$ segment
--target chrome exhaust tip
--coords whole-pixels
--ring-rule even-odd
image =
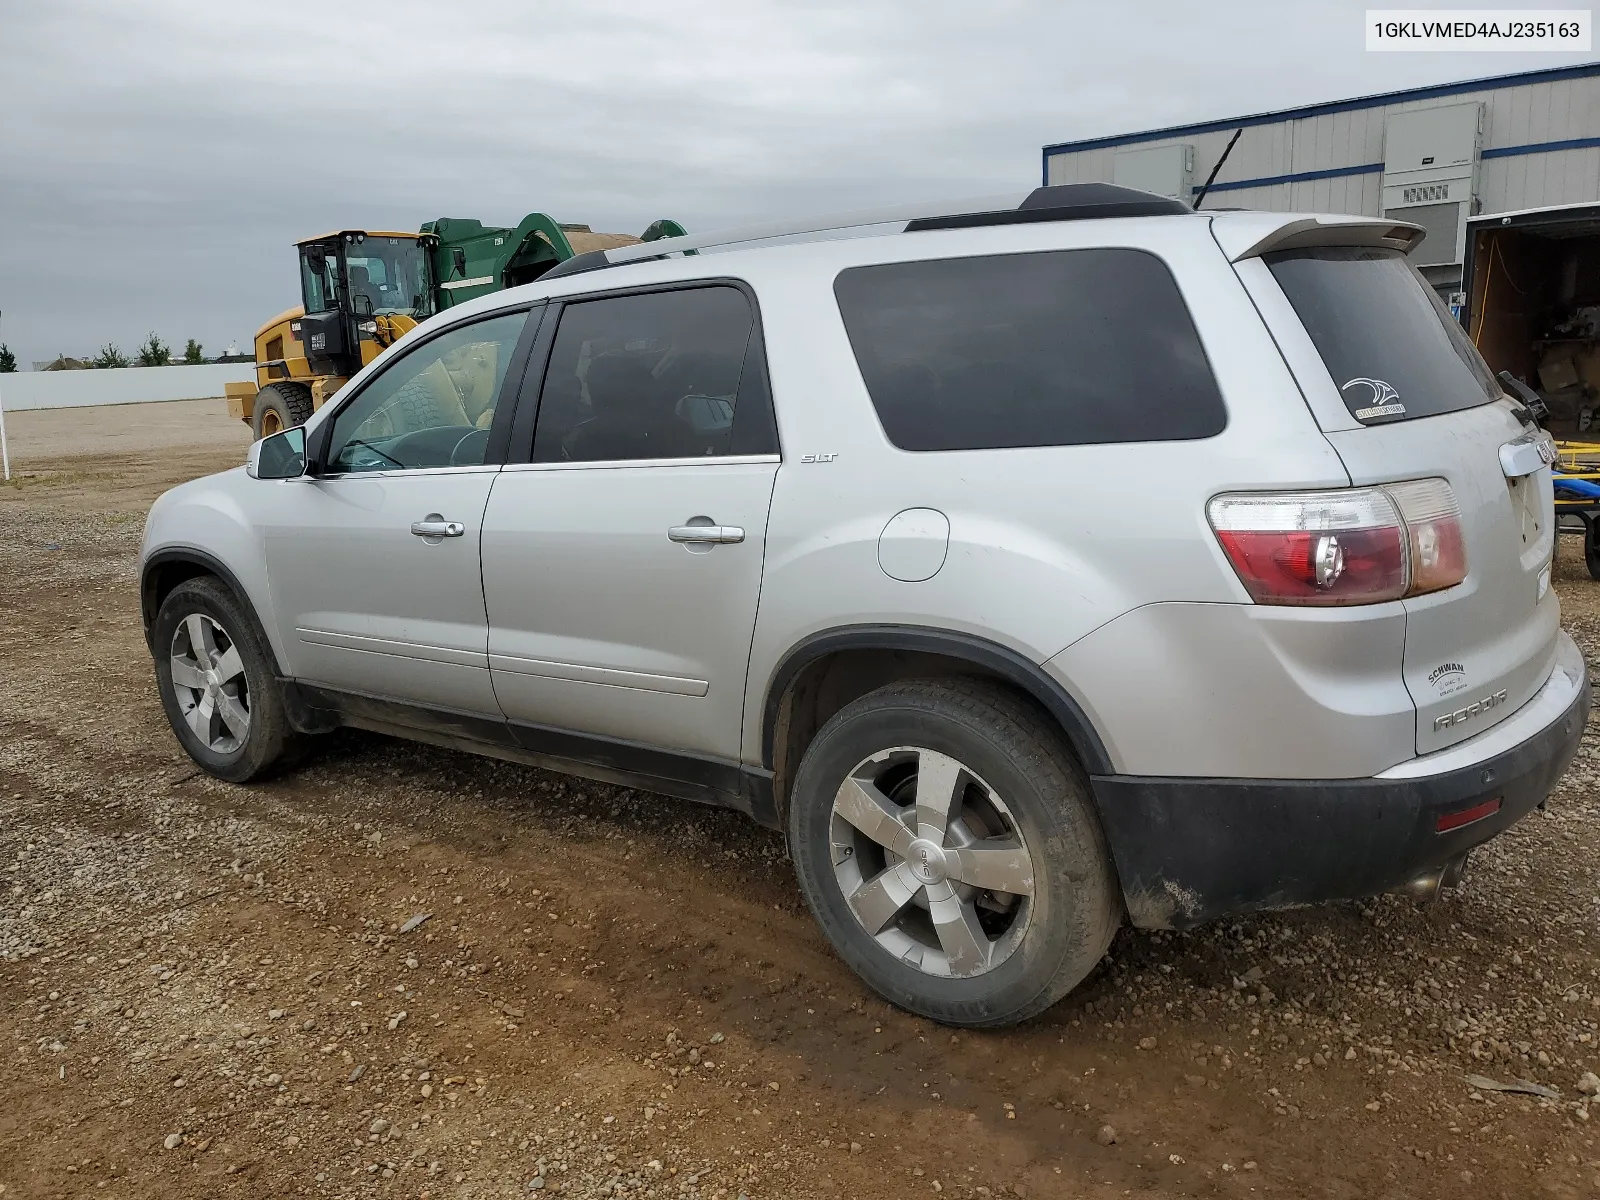
[[[1403,885],[1397,890],[1421,902],[1426,902],[1435,899],[1443,883],[1445,867],[1433,869],[1414,878]]]
[[[1465,870],[1468,856],[1463,853],[1440,867],[1431,869],[1420,874],[1395,890],[1400,893],[1408,895],[1420,902],[1425,902],[1436,899],[1440,890],[1459,886]]]

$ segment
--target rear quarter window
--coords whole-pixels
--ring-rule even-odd
[[[1439,415],[1480,405],[1499,397],[1500,389],[1469,339],[1409,260],[1396,251],[1372,248],[1321,248],[1279,252],[1263,256],[1271,272],[1311,338],[1352,416],[1368,425]]]
[[[1188,309],[1166,264],[1153,254],[1135,249],[1098,248],[865,266],[843,271],[835,281],[835,295],[862,376],[885,433],[894,445],[909,452],[1202,439],[1224,430],[1226,409]]]

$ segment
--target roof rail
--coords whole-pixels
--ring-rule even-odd
[[[540,276],[544,280],[630,263],[760,242],[831,240],[841,237],[978,227],[1047,221],[1182,214],[1194,211],[1180,200],[1106,183],[1082,183],[1040,187],[1033,190],[930,204],[906,205],[732,228],[582,254],[560,263]]]

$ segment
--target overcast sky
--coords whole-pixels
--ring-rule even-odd
[[[1293,0],[1099,4],[901,0],[683,2],[490,0],[242,3],[220,0],[0,0],[0,336],[25,364],[114,342],[129,351],[152,329],[177,346],[194,336],[214,355],[299,298],[292,242],[334,227],[409,228],[443,215],[510,225],[536,209],[604,231],[640,232],[654,218],[671,215],[693,229],[874,204],[992,192],[1037,184],[1042,144],[1575,62],[1558,54],[1367,54],[1361,2]]]

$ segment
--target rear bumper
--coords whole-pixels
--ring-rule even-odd
[[[1577,752],[1591,701],[1583,655],[1563,632],[1556,669],[1536,698],[1483,734],[1436,754],[1419,757],[1375,778],[1344,780],[1205,779],[1098,776],[1092,780],[1132,924],[1144,928],[1186,928],[1226,914],[1373,895],[1402,886],[1500,833],[1542,802]],[[1463,824],[1454,824],[1497,802],[1499,806]]]

